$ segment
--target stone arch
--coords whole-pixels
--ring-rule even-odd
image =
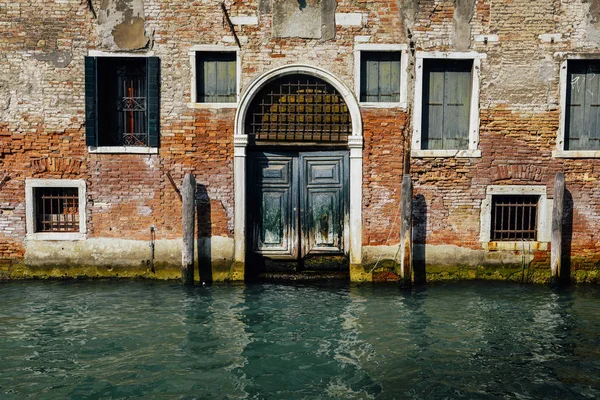
[[[241,97],[235,117],[234,148],[234,231],[235,250],[234,259],[237,265],[243,265],[245,261],[246,225],[246,151],[248,144],[248,137],[245,131],[245,123],[248,110],[252,101],[262,88],[274,79],[291,74],[305,74],[317,77],[332,85],[344,99],[349,110],[352,123],[352,131],[348,138],[348,147],[350,151],[350,215],[349,240],[350,246],[349,253],[351,265],[361,264],[362,258],[362,175],[363,131],[361,114],[357,99],[354,94],[343,82],[327,71],[317,67],[306,65],[286,65],[267,72],[256,79],[250,84]]]

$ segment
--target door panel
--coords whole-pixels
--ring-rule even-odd
[[[347,153],[343,152],[319,153],[300,153],[300,203],[301,213],[300,218],[302,230],[301,235],[301,254],[305,256],[311,254],[343,254],[345,250],[344,241],[344,220],[347,213],[347,201],[345,201],[347,192]]]
[[[326,255],[344,255],[346,250],[345,242],[348,213],[348,155],[346,151],[334,152],[274,153],[254,153],[250,155],[250,179],[248,198],[249,209],[248,220],[252,228],[252,248],[255,253],[267,258],[285,260],[296,259],[315,254]]]
[[[297,246],[297,182],[297,160],[291,155],[260,153],[253,156],[250,170],[252,179],[251,190],[248,194],[250,208],[249,219],[252,225],[252,235],[253,249],[256,253],[284,259],[296,259],[298,255]]]

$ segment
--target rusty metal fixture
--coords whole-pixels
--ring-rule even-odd
[[[535,241],[537,238],[537,206],[540,196],[510,195],[493,196],[492,205],[492,216],[491,239],[494,241]]]
[[[343,98],[333,86],[319,78],[310,75],[292,74],[275,79],[263,88],[252,101],[246,119],[246,131],[251,139],[256,143],[265,142],[302,142],[325,143],[345,143],[352,130],[352,122],[348,107]]]
[[[36,188],[37,194],[37,218],[36,231],[41,232],[79,232],[79,207],[78,192],[77,188]]]

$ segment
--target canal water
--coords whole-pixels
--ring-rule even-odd
[[[167,399],[448,399],[600,399],[600,286],[583,286],[564,289],[513,284],[476,282],[440,284],[406,291],[395,287],[337,285],[311,286],[264,284],[184,288],[175,283],[131,281],[49,282],[32,281],[0,283],[0,399],[119,399],[124,398]]]

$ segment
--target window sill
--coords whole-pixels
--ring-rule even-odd
[[[86,233],[77,233],[75,232],[71,233],[49,232],[39,232],[37,233],[28,233],[26,236],[26,240],[37,240],[60,241],[77,241],[86,239]]]
[[[232,108],[236,108],[238,107],[238,103],[187,103],[187,107],[189,108],[196,109],[219,109]]]
[[[483,242],[481,247],[485,250],[492,251],[544,251],[548,250],[548,242],[532,241],[493,241],[491,242]]]
[[[361,102],[360,101],[359,106],[365,108],[399,108],[406,109],[407,107],[407,103],[403,102]]]
[[[100,147],[88,146],[88,153],[97,154],[158,154],[158,147],[127,146],[98,146]]]
[[[477,149],[470,149],[468,150],[411,150],[411,157],[418,158],[481,158],[481,150]]]
[[[551,152],[553,158],[600,158],[600,151],[592,150],[555,150]]]

